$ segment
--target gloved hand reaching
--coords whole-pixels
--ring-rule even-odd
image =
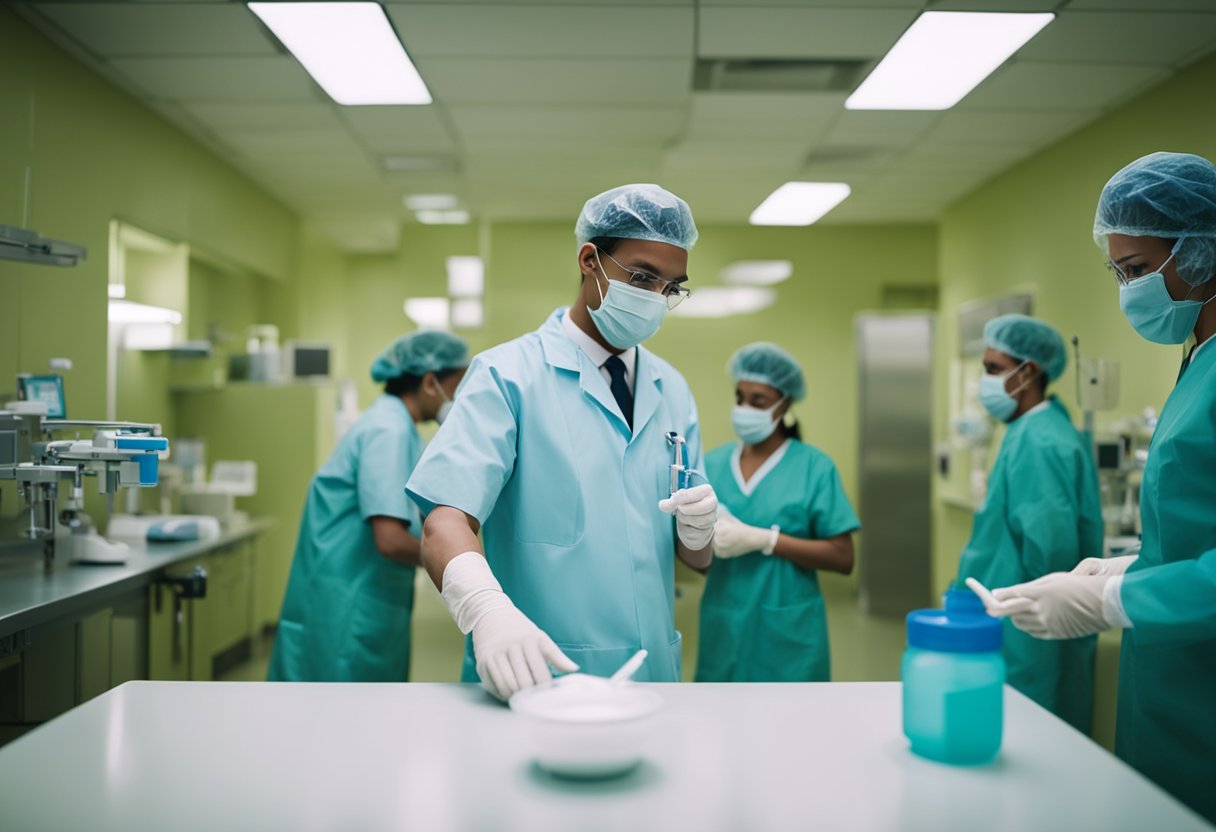
[[[1112,576],[1124,574],[1134,561],[1138,558],[1138,554],[1107,558],[1086,558],[1070,571],[1072,575],[1093,576]]]
[[[719,516],[714,527],[713,546],[714,554],[720,558],[727,559],[754,552],[760,552],[766,555],[772,554],[779,532],[778,527],[766,528],[749,525],[741,522],[727,512],[722,512]]]
[[[713,538],[715,522],[718,514],[718,501],[711,484],[704,484],[691,488],[681,489],[658,503],[659,509],[665,513],[675,515],[677,523],[677,535],[689,550],[698,551],[708,546]]]
[[[484,687],[494,696],[504,701],[519,690],[552,680],[550,665],[562,672],[575,672],[579,666],[566,656],[549,637],[515,606],[502,590],[483,556],[476,552],[465,552],[448,563],[443,574],[442,596],[461,631],[466,634],[472,632],[477,671]]]
[[[1106,575],[1086,575],[1060,572],[1049,574],[1030,582],[992,590],[992,595],[997,602],[1004,602],[997,609],[989,608],[989,613],[997,617],[1010,616],[1016,627],[1038,638],[1058,640],[1088,636],[1120,624],[1104,607],[1104,591],[1108,582],[1114,580],[1122,581],[1121,577]]]

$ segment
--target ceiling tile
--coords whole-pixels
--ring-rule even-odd
[[[287,129],[303,129],[341,126],[333,105],[318,101],[314,103],[235,102],[225,103],[186,102],[179,105],[199,122],[215,132],[281,131]]]
[[[406,155],[411,154],[454,153],[456,149],[453,137],[443,120],[440,108],[433,106],[410,106],[406,107],[339,107],[339,116],[364,147],[378,155]]]
[[[1098,10],[1150,11],[1166,12],[1183,11],[1206,12],[1213,12],[1213,0],[1069,0],[1068,9],[1081,11]]]
[[[361,254],[397,253],[400,239],[401,223],[397,217],[371,214],[351,215],[314,215],[309,222],[333,241],[338,248],[345,252]]]
[[[693,96],[691,113],[688,123],[688,136],[704,140],[757,138],[776,139],[799,139],[809,144],[825,133],[832,122],[843,109],[844,94],[767,93],[698,93]]]
[[[439,4],[395,4],[385,7],[410,54],[415,57],[536,58],[646,58],[691,56],[693,47],[693,9],[689,7],[637,7],[624,12],[612,6],[550,7],[519,4],[511,7]]]
[[[921,141],[949,145],[1002,143],[1007,144],[1027,144],[1042,147],[1077,129],[1098,115],[1096,111],[1013,112],[953,110],[944,114],[938,123]]]
[[[916,17],[916,12],[908,9],[706,7],[701,9],[698,19],[698,56],[718,58],[777,58],[866,59],[883,55]]]
[[[1168,69],[1154,66],[1128,66],[1103,64],[1038,63],[1018,61],[1003,68],[983,83],[960,104],[959,109],[1018,110],[1103,110],[1168,77]]]
[[[1059,0],[934,0],[929,4],[933,11],[1011,12],[1018,13],[1055,12],[1062,4]]]
[[[253,157],[267,157],[271,158],[298,155],[315,154],[319,157],[331,158],[360,155],[358,146],[348,132],[339,125],[328,127],[306,128],[289,128],[273,131],[268,130],[225,132],[217,132],[218,137],[226,144],[241,154]]]
[[[842,111],[823,139],[823,143],[838,146],[858,145],[870,147],[898,147],[912,144],[936,124],[941,119],[941,113],[935,112]]]
[[[124,58],[109,62],[114,69],[148,94],[151,99],[210,101],[253,101],[286,102],[317,101],[319,95],[306,72],[290,56],[268,57],[192,58]]]
[[[925,5],[925,0],[698,0],[701,7],[752,7],[756,6],[773,7],[788,7],[809,8],[840,7],[845,6],[852,7],[893,8],[907,8],[919,10]]]
[[[793,140],[777,141],[758,138],[727,141],[707,141],[691,140],[682,142],[669,148],[663,157],[663,170],[668,173],[684,171],[700,172],[709,175],[719,175],[725,172],[737,173],[745,171],[776,173],[791,173],[800,167],[807,152],[808,142]]]
[[[1090,12],[1066,10],[1018,52],[1019,59],[1028,61],[1108,64],[1114,61],[1123,65],[1178,65],[1216,46],[1216,14]]]
[[[255,17],[243,4],[42,3],[36,9],[94,54],[107,58],[126,56],[243,55],[275,55],[276,47],[264,33]]]
[[[691,83],[691,60],[639,59],[621,61],[597,59],[579,60],[538,59],[518,60],[494,60],[430,58],[418,60],[418,65],[436,98],[446,104],[549,104],[597,104],[642,106],[683,101],[688,96]]]
[[[682,107],[620,107],[592,106],[541,107],[535,106],[460,105],[447,108],[464,147],[474,150],[574,142],[592,142],[601,144],[654,145],[671,141],[683,131],[687,117]]]

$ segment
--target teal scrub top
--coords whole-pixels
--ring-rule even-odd
[[[826,615],[815,569],[806,569],[778,556],[755,552],[728,559],[715,559],[708,572],[702,601],[696,681],[705,682],[801,682],[830,680],[830,654]],[[740,444],[729,442],[706,455],[706,473],[721,503],[742,523],[765,528],[778,524],[782,533],[805,539],[826,539],[858,530],[861,526],[844,492],[836,467],[827,455],[810,445],[790,438],[744,484],[739,467]]]
[[[1216,344],[1209,343],[1194,356],[1164,405],[1150,445],[1141,491],[1142,550],[1124,578],[1120,598],[1133,627],[1124,631],[1120,659],[1116,751],[1121,758],[1210,821],[1216,823]]]
[[[414,568],[388,560],[376,549],[370,521],[372,516],[387,516],[410,522],[411,533],[421,533],[419,510],[405,497],[404,484],[421,454],[422,444],[410,414],[399,397],[382,395],[343,436],[331,457],[314,476],[307,497],[268,673],[269,681],[407,681],[409,668],[410,624],[414,591]]]
[[[640,346],[635,370],[634,425],[631,432],[599,368],[562,332],[560,308],[537,330],[476,356],[464,377],[450,413],[408,481],[407,491],[426,513],[438,505],[455,507],[481,522],[486,558],[508,597],[585,672],[608,676],[641,647],[650,654],[635,678],[640,681],[679,681],[681,639],[674,626],[674,564],[676,545],[674,518],[659,511],[658,501],[669,496],[671,450],[664,435],[673,430],[687,438],[691,467],[700,466],[701,450],[697,413],[687,382],[669,364]],[[467,643],[462,680],[477,681],[471,639]]]
[[[1009,424],[989,480],[986,500],[974,519],[972,535],[960,558],[958,586],[963,587],[965,579],[972,576],[988,587],[1002,587],[1033,580],[1051,572],[1070,571],[1084,557],[1102,557],[1103,529],[1097,476],[1090,445],[1072,423],[1066,408],[1054,395],[1041,408],[1025,414]],[[1038,640],[1017,629],[1006,619],[1004,630],[1004,651],[1008,683],[1085,734],[1091,731],[1096,637],[1059,641]]]

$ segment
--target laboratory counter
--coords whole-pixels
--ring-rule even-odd
[[[995,763],[971,768],[951,767],[914,757],[902,735],[899,683],[654,685],[663,700],[646,761],[619,780],[569,781],[546,775],[530,761],[525,720],[475,686],[416,684],[305,684],[130,682],[86,703],[0,750],[0,799],[6,828],[72,830],[358,829],[363,830],[558,830],[930,830],[1209,830],[1201,819],[1088,739],[1018,693],[1006,687],[1005,746]]]
[[[164,570],[207,553],[216,551],[259,535],[275,525],[271,518],[257,518],[225,530],[217,537],[204,540],[163,543],[128,541],[130,554],[125,565],[64,565],[47,574],[40,556],[12,558],[12,563],[0,563],[0,639],[35,626],[69,617],[81,611],[97,607],[149,584]]]

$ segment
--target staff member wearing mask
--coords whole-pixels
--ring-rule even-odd
[[[1073,569],[1084,556],[1102,554],[1103,532],[1097,475],[1090,443],[1077,431],[1060,399],[1047,395],[1047,385],[1060,377],[1067,365],[1066,345],[1057,330],[1039,320],[1021,315],[1007,315],[990,320],[983,329],[985,374],[980,381],[980,402],[994,418],[1008,425],[989,479],[986,500],[974,519],[972,535],[960,558],[958,586],[971,576],[989,587],[1034,580],[1053,571]],[[1037,640],[1007,624],[1003,638],[1008,683],[1085,734],[1091,733],[1095,637],[1049,643]]]
[[[1043,639],[1075,638],[1113,627],[1124,627],[1120,662],[1116,750],[1120,757],[1209,820],[1216,822],[1216,611],[1216,347],[1210,346],[1216,325],[1216,201],[1216,165],[1197,155],[1159,152],[1141,158],[1116,173],[1101,191],[1094,224],[1094,237],[1118,283],[1120,305],[1133,328],[1145,339],[1156,344],[1183,344],[1192,334],[1197,345],[1187,356],[1152,437],[1141,490],[1142,547],[1138,556],[1086,560],[1070,573],[1058,573],[993,592],[1001,604],[989,612],[1012,616],[1015,626]]]
[[[268,673],[269,681],[407,681],[409,665],[410,627],[414,588],[414,567],[419,563],[421,518],[404,491],[405,483],[423,450],[415,424],[445,418],[469,358],[466,343],[449,333],[422,331],[401,338],[384,351],[371,367],[372,380],[384,383],[384,392],[343,436],[333,454],[312,480],[304,511]]]
[[[499,698],[551,678],[551,669],[609,675],[641,647],[650,654],[636,678],[642,681],[679,681],[681,640],[674,628],[674,557],[700,569],[709,564],[717,500],[709,484],[669,492],[671,453],[665,434],[674,431],[687,439],[692,468],[700,463],[699,425],[693,397],[682,375],[641,344],[657,332],[667,311],[687,296],[687,258],[698,234],[686,202],[655,185],[628,185],[600,194],[586,202],[575,228],[581,285],[572,307],[554,311],[539,329],[475,357],[447,424],[428,448],[407,484],[408,492],[427,513],[421,558],[461,630],[470,636],[461,679],[478,681]]]
[[[806,395],[802,370],[793,357],[773,343],[754,343],[741,348],[732,357],[727,368],[736,385],[736,404],[731,419],[740,442],[723,445],[706,455],[706,473],[722,504],[714,535],[714,560],[708,572],[702,604],[696,681],[706,682],[830,681],[830,655],[826,614],[817,576],[818,569],[849,574],[855,565],[852,535],[860,526],[829,456],[801,440],[797,423],[784,424],[792,404]]]

